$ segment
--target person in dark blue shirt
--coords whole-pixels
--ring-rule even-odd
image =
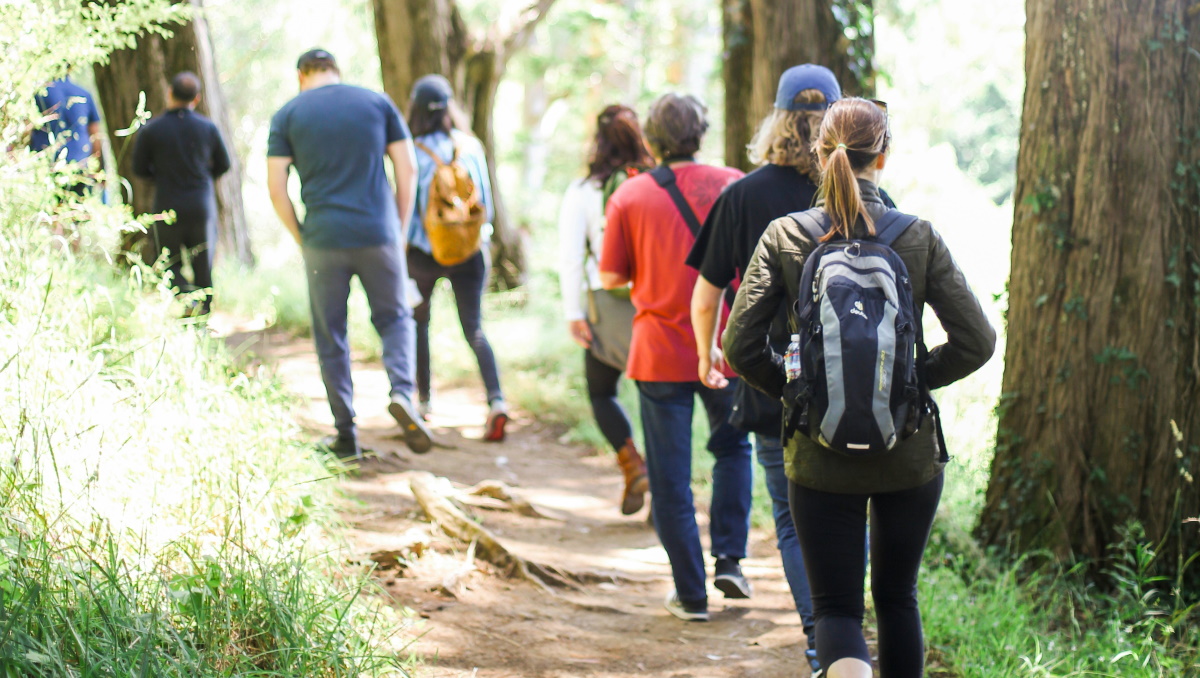
[[[404,120],[387,95],[342,83],[335,58],[326,50],[314,49],[302,54],[297,64],[300,93],[272,117],[268,145],[268,185],[273,205],[281,221],[302,248],[307,273],[314,337],[323,380],[338,434],[322,441],[333,453],[345,458],[359,458],[362,453],[357,437],[347,333],[347,303],[352,277],[358,276],[371,308],[371,320],[382,341],[383,361],[391,386],[389,411],[401,426],[409,448],[421,454],[432,448],[431,435],[413,407],[415,326],[406,291],[407,271],[403,238],[415,205],[416,164],[410,133]],[[302,223],[287,192],[289,168],[294,166],[299,176],[305,215]],[[385,156],[392,162],[396,184],[394,193],[388,182],[383,161]]]
[[[41,126],[34,129],[31,136],[30,149],[35,152],[52,149],[55,156],[70,163],[84,164],[91,157],[100,158],[101,148],[96,140],[100,132],[100,116],[92,96],[88,91],[72,81],[67,77],[50,83],[34,98],[44,117],[48,118]]]
[[[181,72],[173,78],[168,96],[168,109],[152,119],[139,131],[134,148],[133,171],[139,176],[153,180],[155,185],[154,212],[174,211],[175,219],[170,223],[156,222],[153,231],[157,252],[165,251],[173,283],[184,293],[196,290],[207,290],[198,312],[208,314],[211,304],[213,244],[216,240],[217,214],[214,180],[229,170],[231,164],[227,149],[215,124],[194,110],[200,100],[201,82],[193,72]],[[193,277],[190,283],[183,275],[183,253],[189,252]]]

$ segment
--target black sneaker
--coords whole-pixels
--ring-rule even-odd
[[[410,400],[400,395],[392,396],[388,409],[389,412],[401,427],[407,445],[414,453],[423,454],[429,452],[433,445],[431,433],[414,408]]]
[[[717,558],[715,569],[714,586],[724,594],[726,598],[735,599],[747,599],[751,597],[752,590],[749,582],[742,573],[738,561],[731,558]]]
[[[325,436],[318,444],[318,447],[331,453],[341,460],[362,460],[363,452],[356,439],[335,435]]]
[[[664,606],[671,614],[684,621],[693,621],[706,622],[710,620],[706,601],[695,603],[684,603],[678,596],[677,591],[672,590],[664,602]]]
[[[822,674],[822,669],[817,658],[817,652],[815,648],[810,648],[805,651],[805,656],[811,668],[811,678],[819,678]]]

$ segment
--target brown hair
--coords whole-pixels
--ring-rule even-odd
[[[890,136],[887,113],[873,102],[860,98],[847,98],[834,103],[827,111],[817,139],[817,154],[823,165],[821,176],[820,195],[825,199],[824,208],[832,222],[831,231],[821,240],[826,241],[836,237],[849,238],[858,218],[862,218],[869,234],[875,235],[874,223],[864,206],[855,173],[862,171],[888,150]]]
[[[472,135],[470,124],[465,114],[452,98],[443,108],[431,110],[426,106],[418,106],[415,102],[411,102],[408,119],[411,134],[413,138],[420,137],[440,131],[448,135],[455,130]]]
[[[775,108],[763,121],[747,148],[749,158],[755,165],[772,164],[793,167],[816,182],[820,182],[820,171],[815,157],[813,141],[825,115],[825,110],[812,111],[806,110],[791,111]],[[820,90],[809,89],[798,92],[793,101],[797,103],[810,104],[826,103],[826,98]]]
[[[650,167],[654,162],[641,130],[635,111],[627,106],[615,104],[605,108],[597,118],[597,127],[589,160],[588,177],[602,184],[618,169],[631,165]]]
[[[673,159],[693,156],[699,149],[704,135],[708,128],[708,122],[706,118],[707,107],[695,96],[666,93],[651,105],[645,130],[646,137],[652,150],[662,159]]]

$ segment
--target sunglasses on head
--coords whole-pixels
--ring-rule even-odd
[[[886,114],[888,111],[888,106],[887,102],[881,100],[873,99],[867,99],[875,105],[882,111]]]

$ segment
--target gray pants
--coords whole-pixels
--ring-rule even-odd
[[[351,278],[357,275],[364,290],[371,310],[371,321],[382,341],[383,364],[389,379],[392,396],[400,395],[411,400],[414,388],[415,329],[412,312],[405,295],[406,264],[401,243],[395,243],[378,247],[335,249],[303,247],[308,283],[313,333],[322,376],[338,436],[356,439],[350,354],[347,338],[347,306]]]

